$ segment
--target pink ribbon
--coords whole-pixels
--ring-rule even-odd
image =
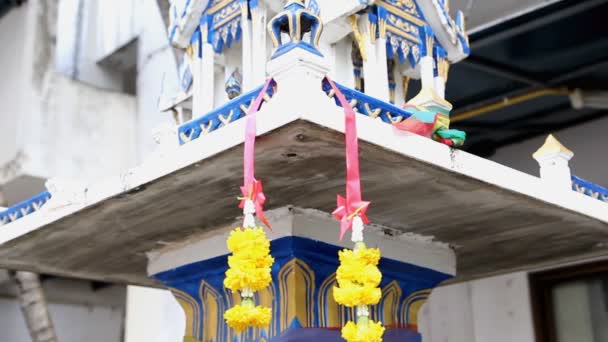
[[[342,240],[345,233],[352,228],[354,218],[359,216],[366,225],[369,221],[366,212],[371,202],[362,200],[361,191],[357,133],[356,126],[356,115],[352,107],[343,94],[333,81],[328,78],[327,79],[345,112],[345,135],[346,157],[346,197],[337,196],[337,207],[333,213],[334,217],[340,220],[340,240]]]
[[[249,109],[246,118],[246,125],[244,149],[244,183],[241,188],[242,198],[239,207],[244,208],[246,200],[250,200],[254,203],[256,214],[261,221],[271,230],[271,227],[263,212],[266,198],[263,192],[262,182],[255,178],[255,153],[256,125],[256,115],[261,105],[263,98],[271,84],[272,79],[268,79],[260,92]]]

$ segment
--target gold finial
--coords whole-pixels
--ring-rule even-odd
[[[556,154],[560,153],[565,155],[571,158],[574,154],[573,152],[564,146],[551,134],[546,138],[546,139],[544,144],[533,154],[533,158],[538,159],[550,154]]]

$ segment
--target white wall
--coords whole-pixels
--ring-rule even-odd
[[[526,273],[515,273],[507,275],[447,286],[436,288],[432,293],[429,300],[422,308],[419,319],[420,330],[423,335],[423,342],[535,342],[529,294],[528,282]]]
[[[60,304],[50,304],[49,309],[58,339],[62,342],[122,342],[123,310],[109,307]],[[0,298],[0,340],[8,342],[32,342],[29,334],[18,303],[15,299]]]
[[[139,10],[145,5],[142,0],[97,0],[97,6],[95,13],[97,16],[97,39],[93,39],[97,43],[96,50],[97,61],[112,53],[139,35],[144,19],[139,14]]]
[[[2,105],[0,108],[0,166],[4,164],[15,157],[18,148],[17,143],[17,122],[16,118],[19,114],[21,110],[21,106],[19,94],[19,90],[23,82],[23,70],[22,59],[15,57],[22,55],[25,50],[24,40],[19,38],[25,36],[25,20],[27,12],[27,6],[22,6],[14,9],[7,13],[0,21],[0,40],[2,43],[2,49],[0,49],[0,66],[2,66],[2,80],[0,83],[0,98]]]
[[[136,144],[138,161],[142,161],[145,157],[149,153],[155,148],[155,144],[151,137],[152,131],[158,126],[164,123],[173,123],[172,115],[168,113],[161,113],[158,109],[158,101],[163,87],[166,94],[170,94],[170,89],[178,89],[177,67],[167,36],[167,31],[163,23],[156,1],[146,1],[141,4],[138,16],[146,22],[142,24],[143,28],[139,36],[139,47],[137,71],[137,126],[136,130],[137,140]]]
[[[178,342],[183,340],[186,325],[185,320],[185,315],[182,309],[169,291],[142,287],[129,286],[127,290],[127,308],[125,334],[124,342]]]
[[[102,90],[77,82],[57,73],[49,73],[45,81],[43,92],[38,102],[39,106],[30,112],[21,115],[23,145],[27,155],[27,173],[44,177],[58,177],[88,180],[119,173],[127,168],[135,165],[135,148],[136,102],[134,97],[127,95]]]
[[[606,150],[608,143],[608,117],[562,130],[553,132],[558,140],[565,146],[574,152],[574,156],[570,163],[570,167],[574,175],[604,186],[608,186],[608,154]],[[538,176],[539,172],[538,163],[530,156],[544,143],[545,135],[528,140],[499,149],[491,159],[497,162],[522,171]]]

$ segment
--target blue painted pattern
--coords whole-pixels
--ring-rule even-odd
[[[44,192],[8,208],[7,210],[0,212],[0,226],[16,221],[28,215],[37,211],[51,198],[51,194],[48,192]]]
[[[223,312],[239,301],[239,295],[223,287],[224,274],[228,267],[226,255],[186,265],[153,276],[170,288],[187,313],[187,335],[201,341],[228,342],[240,337],[239,341],[259,341],[263,340],[282,341],[300,328],[319,329],[315,336],[322,336],[322,328],[337,328],[353,318],[353,311],[337,304],[333,299],[333,288],[336,284],[335,273],[339,263],[338,254],[340,247],[302,237],[285,237],[271,242],[271,253],[275,260],[272,270],[273,281],[268,289],[256,293],[256,302],[273,308],[273,319],[268,330],[250,329],[246,336],[238,336],[226,326],[222,318]],[[419,335],[416,330],[416,319],[420,307],[428,297],[431,289],[452,276],[433,270],[394,260],[382,258],[379,267],[383,274],[383,279],[380,285],[383,291],[383,297],[380,303],[371,310],[372,319],[382,321],[389,329],[388,335],[400,336],[407,339],[392,339],[402,341],[418,341]],[[335,341],[329,336],[327,341]]]
[[[411,109],[402,109],[391,104],[365,94],[361,92],[336,83],[336,86],[342,91],[346,98],[357,112],[374,118],[379,118],[383,121],[390,124],[400,122],[412,115]],[[328,82],[324,80],[323,85],[323,89],[328,95],[336,100],[336,105],[340,106],[340,105]]]
[[[201,22],[208,24],[208,37],[209,41],[213,46],[216,53],[221,53],[224,49],[230,47],[232,43],[241,39],[242,31],[241,27],[242,13],[243,6],[247,7],[249,5],[247,0],[234,0],[230,1],[220,0],[214,0],[204,15]]]
[[[608,188],[606,188],[586,180],[580,178],[572,175],[572,188],[573,190],[591,197],[602,201],[608,203]]]
[[[190,121],[180,126],[178,130],[178,134],[180,146],[191,141],[197,139],[201,136],[216,130],[244,117],[255,99],[262,89],[262,85],[252,91],[235,98],[220,107],[201,117]],[[264,100],[269,101],[275,93],[274,86],[270,86]]]
[[[320,18],[312,12],[304,7],[303,3],[293,2],[288,2],[284,8],[284,10],[271,19],[269,26],[272,39],[276,49],[270,59],[274,59],[296,48],[300,48],[317,55],[323,57],[318,48],[319,39],[323,30],[323,24]],[[304,33],[310,32],[310,39],[304,39]],[[283,34],[289,35],[289,41],[284,41]]]

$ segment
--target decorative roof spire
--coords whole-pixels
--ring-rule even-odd
[[[284,54],[295,48],[301,48],[317,55],[322,56],[318,48],[319,41],[323,28],[322,20],[316,15],[306,8],[302,0],[288,0],[283,11],[277,14],[269,23],[268,28],[270,35],[276,49],[272,57],[272,59]],[[282,33],[288,34],[290,40],[283,42]],[[310,38],[306,41],[303,40],[305,34],[310,32]]]
[[[545,157],[549,157],[557,155],[563,156],[565,158],[569,159],[573,157],[574,153],[563,145],[551,134],[546,138],[546,139],[544,144],[532,156],[537,160],[544,159]]]

